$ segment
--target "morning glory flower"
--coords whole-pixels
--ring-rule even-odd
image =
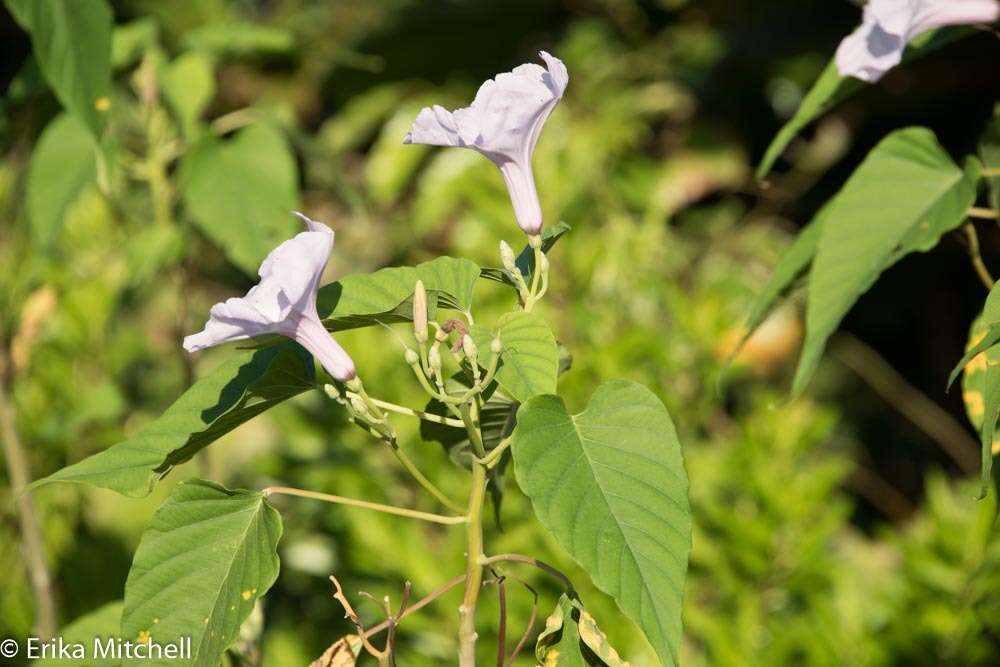
[[[900,62],[907,44],[917,36],[940,27],[995,22],[1000,16],[1000,2],[996,0],[869,0],[864,9],[862,26],[842,41],[836,54],[836,63],[840,73],[871,83],[877,81],[889,70]]]
[[[532,171],[532,155],[545,121],[561,98],[568,83],[568,73],[562,61],[543,51],[540,55],[547,65],[547,69],[535,64],[524,64],[483,83],[470,106],[451,112],[439,106],[423,108],[403,142],[407,144],[424,144],[473,148],[492,160],[500,169],[508,189],[519,226],[529,235],[538,235],[542,225],[542,213]]]
[[[230,298],[211,307],[209,320],[201,332],[185,337],[183,346],[189,353],[224,343],[269,334],[279,334],[295,340],[310,352],[334,379],[346,382],[356,377],[356,370],[351,358],[326,330],[317,314],[316,297],[320,279],[334,244],[334,232],[327,226],[296,212],[308,229],[282,243],[265,258],[259,270],[260,282],[241,298]]]

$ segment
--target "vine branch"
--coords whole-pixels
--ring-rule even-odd
[[[274,486],[263,489],[265,497],[276,494],[300,497],[376,511],[384,513],[446,525],[453,525],[466,523],[468,519],[464,516],[446,516],[356,499],[289,487]]]

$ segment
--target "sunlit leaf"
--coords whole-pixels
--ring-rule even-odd
[[[606,667],[628,667],[629,663],[623,661],[618,654],[611,646],[591,615],[585,610],[578,600],[564,593],[559,599],[555,611],[547,618],[544,630],[539,635],[536,642],[536,657],[543,667],[555,666],[566,667],[578,665],[594,665]]]
[[[883,271],[908,253],[932,247],[941,235],[959,226],[965,219],[967,210],[975,198],[980,166],[977,160],[970,158],[963,173],[937,142],[932,132],[923,128],[910,128],[894,132],[877,145],[820,214],[822,228],[809,279],[806,336],[791,393],[800,394],[815,370],[827,340],[858,298],[869,289]]]
[[[294,158],[283,134],[269,124],[257,123],[238,131],[234,137],[226,140],[206,135],[184,157],[181,164],[181,187],[184,201],[196,226],[221,249],[231,261],[250,275],[255,275],[261,262],[273,248],[299,231],[300,225],[290,213],[298,207],[298,175]]]
[[[242,623],[278,576],[279,562],[276,550],[282,531],[280,515],[266,503],[263,493],[238,490],[232,491],[204,480],[192,480],[178,484],[169,498],[156,512],[137,549],[126,584],[121,629],[123,638],[140,642],[148,638],[157,643],[171,643],[190,637],[192,666],[217,667],[226,648],[237,638]],[[123,667],[146,665],[174,665],[178,661],[164,658],[123,660]]]
[[[559,353],[555,338],[545,319],[536,313],[514,312],[501,316],[496,329],[492,331],[480,326],[473,327],[470,333],[480,351],[481,366],[489,359],[491,340],[499,336],[503,349],[496,377],[497,381],[507,394],[519,402],[523,402],[537,395],[555,393],[558,375]]]
[[[105,0],[4,0],[17,22],[31,34],[34,55],[44,75],[63,106],[95,136],[99,136],[104,126],[110,104],[111,76],[111,51],[112,11]]]
[[[333,331],[374,325],[379,322],[388,323],[408,321],[412,319],[412,298],[417,280],[422,280],[429,296],[429,308],[437,306],[464,311],[471,310],[473,290],[481,269],[471,260],[440,257],[413,267],[389,267],[372,273],[346,276],[340,280],[322,287],[319,291],[317,301],[318,312],[328,329]]]
[[[97,182],[96,144],[84,125],[72,116],[63,113],[50,123],[42,134],[31,156],[27,189],[27,211],[35,242],[42,248],[50,247],[62,228],[66,212],[85,188]]]
[[[691,539],[691,517],[687,494],[688,486],[680,445],[671,419],[661,401],[646,388],[630,381],[606,382],[595,391],[585,411],[571,416],[561,398],[549,395],[536,397],[520,407],[512,446],[516,477],[520,486],[529,497],[540,521],[587,571],[597,587],[614,597],[625,614],[640,626],[664,665],[677,665],[681,638],[681,605]]]
[[[163,74],[162,86],[167,101],[173,109],[186,136],[191,137],[195,135],[199,118],[215,95],[214,62],[204,53],[190,52],[181,55],[167,66]]]
[[[36,486],[58,481],[90,484],[135,497],[147,496],[157,481],[169,473],[173,466],[188,460],[196,453],[236,427],[276,405],[315,386],[314,365],[310,357],[296,344],[286,343],[254,352],[235,355],[193,385],[157,419],[129,438],[36,482]]]
[[[822,227],[822,213],[809,225],[799,233],[795,240],[782,256],[771,277],[761,293],[755,299],[745,324],[742,345],[765,320],[771,311],[776,301],[789,290],[796,280],[806,272],[815,255]]]
[[[60,628],[58,635],[66,645],[81,644],[85,647],[86,658],[85,667],[119,667],[120,663],[118,659],[96,657],[92,650],[95,640],[100,640],[104,645],[109,640],[117,640],[120,636],[121,618],[124,605],[123,601],[116,601],[104,605],[78,618],[71,623]],[[54,657],[31,661],[33,667],[55,667],[65,665],[79,665],[81,661],[74,659],[61,659]]]
[[[146,16],[122,25],[115,26],[112,36],[111,61],[113,67],[117,69],[127,67],[133,64],[157,44],[159,37],[158,24],[154,18]]]

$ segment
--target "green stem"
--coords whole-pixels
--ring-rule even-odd
[[[480,562],[483,567],[500,562],[514,562],[528,564],[533,566],[551,575],[559,580],[567,590],[574,590],[572,583],[566,575],[554,567],[542,561],[532,557],[520,554],[506,553],[483,558]]]
[[[994,279],[985,265],[981,255],[978,237],[975,228],[972,223],[967,223],[962,227],[968,242],[968,251],[972,265],[979,278],[987,290],[992,290],[995,284]]]
[[[994,219],[992,220],[1000,219],[1000,212],[989,208],[981,207],[972,207],[967,211],[967,215],[970,217],[986,219]]]
[[[504,439],[492,450],[484,457],[476,461],[489,469],[493,468],[499,461],[503,454],[510,446],[512,442],[511,436]]]
[[[288,487],[275,486],[266,488],[262,492],[266,497],[275,494],[300,497],[332,503],[377,511],[389,514],[446,525],[453,525],[465,523],[468,519],[464,516],[446,516],[361,500]]]
[[[467,517],[466,539],[467,563],[465,593],[460,607],[459,646],[459,667],[475,667],[475,646],[477,635],[475,624],[475,613],[482,584],[483,560],[483,537],[482,518],[486,487],[486,467],[479,465],[474,465]]]
[[[390,443],[391,448],[399,461],[415,480],[427,491],[447,508],[458,513],[462,513],[463,509],[456,503],[449,498],[420,471],[409,457],[398,445],[398,443]]]
[[[476,456],[482,459],[487,455],[480,431],[472,415],[471,405],[467,403],[460,407],[463,420]]]
[[[442,424],[459,428],[464,428],[464,423],[460,420],[446,417],[414,409],[389,402],[372,398],[370,402],[379,407],[394,412],[415,417],[427,421]]]

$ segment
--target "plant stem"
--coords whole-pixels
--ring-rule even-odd
[[[560,580],[566,589],[570,591],[574,590],[571,580],[563,573],[554,567],[538,559],[526,555],[510,553],[500,554],[484,558],[479,562],[484,566],[502,562],[517,562],[531,565],[547,573]]]
[[[385,513],[439,524],[452,525],[466,523],[467,519],[465,516],[448,516],[435,514],[388,505],[295,488],[275,486],[263,489],[264,497],[276,494],[300,497],[376,511]]]
[[[399,447],[398,443],[390,443],[393,452],[399,461],[415,480],[427,491],[447,508],[457,513],[461,514],[464,510],[447,496],[425,476],[423,474],[405,452]]]
[[[486,467],[476,464],[473,468],[472,480],[467,517],[467,564],[465,593],[460,607],[459,646],[459,667],[474,667],[476,662],[475,647],[477,636],[475,625],[475,613],[482,581],[483,563],[483,538],[482,517],[486,487]]]
[[[967,211],[967,215],[970,217],[986,219],[996,219],[1000,218],[1000,212],[989,208],[979,207],[972,207]]]
[[[401,414],[412,416],[427,421],[442,424],[459,428],[464,428],[464,423],[460,420],[446,417],[418,410],[381,400],[372,398],[371,402],[384,409]]]
[[[497,582],[498,590],[499,614],[498,637],[497,667],[504,667],[506,655],[506,639],[507,609],[505,583],[504,579],[500,577]]]
[[[977,234],[975,228],[972,223],[967,223],[962,227],[968,242],[968,251],[972,265],[978,276],[981,281],[988,290],[992,290],[995,284],[994,279],[985,265],[981,255],[980,246]]]
[[[494,467],[500,459],[503,454],[510,446],[512,442],[512,437],[509,436],[503,439],[499,444],[484,457],[477,461],[488,468]]]
[[[6,395],[3,376],[4,370],[0,364],[0,424],[4,456],[6,460],[12,495],[16,498],[21,534],[22,550],[35,604],[35,620],[33,632],[38,636],[47,639],[55,635],[57,614],[54,589],[48,566],[39,522],[30,492],[24,490],[31,481],[28,463],[15,424],[15,412]]]
[[[465,581],[466,575],[463,574],[450,580],[438,589],[424,597],[419,601],[409,606],[395,618],[397,623],[408,616],[418,611],[435,600]],[[387,620],[369,629],[365,633],[365,637],[369,638],[389,628],[391,622]]]
[[[959,423],[948,412],[911,385],[887,362],[875,351],[855,337],[839,333],[831,346],[832,355],[850,369],[890,405],[927,435],[966,473],[971,473],[979,470],[979,445]]]
[[[1000,168],[985,168],[981,170],[981,177],[984,178],[1000,177]]]

